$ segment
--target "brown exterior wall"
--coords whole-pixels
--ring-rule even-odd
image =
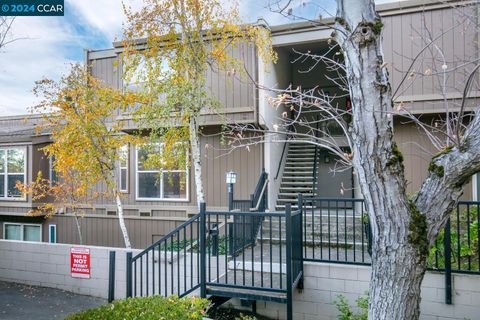
[[[126,217],[125,222],[133,248],[144,248],[151,244],[185,221],[182,219],[169,218],[131,217]],[[124,247],[124,243],[117,218],[108,216],[98,216],[92,217],[86,216],[80,219],[83,240],[85,245],[93,245],[117,247]],[[42,229],[44,241],[48,241],[48,225],[53,224],[57,225],[57,242],[61,243],[78,244],[78,234],[74,218],[69,215],[58,215],[45,221]]]
[[[257,121],[258,100],[257,93],[255,86],[247,76],[243,75],[227,76],[226,72],[208,69],[206,76],[207,89],[218,101],[220,106],[220,110],[205,111],[201,119],[200,123],[204,125],[217,125],[226,122],[237,122],[248,123]],[[119,56],[112,51],[110,55],[97,59],[87,57],[92,75],[115,88],[122,89],[123,85],[121,72],[122,66]],[[251,44],[247,43],[243,43],[234,48],[226,49],[231,51],[231,56],[243,60],[247,73],[256,79],[257,77],[257,57],[255,47]],[[125,128],[136,128],[136,124],[127,116],[125,116]],[[217,115],[218,113],[229,115],[226,119]],[[94,57],[94,53],[89,55]]]
[[[238,181],[235,187],[235,198],[248,199],[255,187],[263,166],[263,145],[251,146],[249,152],[245,149],[238,149],[230,152],[221,144],[220,127],[205,128],[201,139],[202,173],[207,206],[227,208],[227,196],[225,178],[225,172],[232,170],[238,173]],[[124,194],[123,200],[126,209],[145,211],[146,210],[169,210],[168,216],[179,215],[182,210],[185,218],[187,213],[197,213],[196,194],[193,169],[189,169],[189,201],[150,201],[136,200],[136,170],[135,166],[136,160],[135,146],[130,146],[129,187],[129,192]],[[97,209],[104,208],[115,211],[115,204],[111,199],[100,198],[95,204]],[[96,190],[100,192],[106,191],[104,185],[99,185]]]
[[[428,172],[428,167],[433,155],[437,154],[439,151],[435,149],[427,137],[412,123],[408,124],[403,123],[398,119],[394,125],[394,133],[395,139],[404,157],[405,173],[405,177],[407,181],[407,191],[409,194],[413,194],[418,191]],[[472,199],[472,185],[470,181],[465,187],[462,199],[467,200]]]
[[[398,87],[405,74],[409,75],[408,71],[413,59],[425,46],[428,41],[428,32],[431,32],[431,38],[439,37],[434,43],[440,48],[445,56],[447,67],[451,69],[478,58],[479,54],[479,36],[471,20],[465,18],[464,13],[475,17],[479,13],[471,7],[452,9],[448,4],[446,8],[434,9],[427,7],[422,11],[390,15],[384,15],[382,19],[384,26],[383,36],[384,40],[384,54],[390,76],[391,84],[394,92]],[[430,46],[431,50],[427,48],[412,68],[413,77],[409,77],[399,89],[396,98],[397,103],[403,102],[405,107],[413,112],[430,113],[437,111],[444,111],[439,86],[442,80],[442,75],[424,75],[428,68],[435,72],[441,72],[442,61],[438,51]],[[447,74],[446,89],[446,95],[459,97],[468,74],[463,67]],[[479,96],[480,92],[472,92],[472,96]],[[434,55],[436,67],[432,67]],[[479,89],[474,87],[474,91]]]

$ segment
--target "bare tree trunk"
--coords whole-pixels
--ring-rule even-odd
[[[204,190],[202,180],[201,157],[200,142],[199,143],[198,125],[195,117],[191,115],[189,123],[190,141],[194,171],[195,184],[196,188],[197,205],[200,206],[200,202],[201,203],[205,202]]]
[[[392,94],[383,58],[381,31],[383,26],[376,12],[373,0],[338,0],[338,9],[335,36],[342,49],[346,67],[349,87],[352,98],[352,115],[353,163],[364,197],[372,228],[372,267],[369,303],[369,319],[381,320],[385,319],[412,320],[420,318],[420,287],[425,271],[428,247],[425,216],[420,213],[406,195],[406,182],[404,176],[403,157],[394,142],[391,119],[392,107]]]
[[[131,246],[130,240],[129,238],[127,229],[125,223],[123,208],[123,205],[120,194],[116,190],[112,191],[114,192],[117,208],[118,218],[121,231],[124,239],[125,247],[130,250]]]
[[[82,235],[81,226],[80,224],[78,215],[76,211],[73,212],[76,225],[78,234],[79,244],[82,245],[83,245],[83,239]]]

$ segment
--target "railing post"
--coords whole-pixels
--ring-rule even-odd
[[[212,251],[212,256],[218,256],[219,248],[218,249],[219,241],[219,232],[218,227],[215,223],[214,228],[210,229],[209,233],[211,240]]]
[[[287,203],[285,208],[286,238],[286,279],[287,301],[287,320],[293,320],[293,308],[292,301],[293,297],[292,292],[292,254],[291,250],[292,245],[291,214],[291,204]]]
[[[452,287],[451,264],[451,222],[449,217],[445,227],[444,237],[445,263],[445,304],[452,304]]]
[[[231,211],[233,210],[233,184],[231,183],[229,184],[228,185],[228,210]]]
[[[114,300],[115,282],[115,260],[116,252],[114,251],[110,251],[109,254],[109,278],[108,297],[108,302],[110,303]]]
[[[200,253],[200,294],[201,298],[206,298],[206,204],[201,202],[200,207],[200,230],[199,228],[200,233],[199,237]]]
[[[126,298],[132,297],[132,252],[127,252],[126,255]]]
[[[299,227],[300,231],[300,259],[299,264],[300,262],[300,270],[302,275],[300,280],[298,284],[298,289],[303,289],[303,276],[304,278],[303,263],[304,256],[303,247],[304,243],[303,242],[303,194],[299,193],[298,196],[298,208],[300,216],[300,223]]]

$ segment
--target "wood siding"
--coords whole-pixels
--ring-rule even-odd
[[[235,197],[239,199],[248,199],[255,187],[263,166],[263,145],[252,146],[249,152],[245,149],[239,149],[229,152],[228,148],[221,144],[220,127],[205,128],[201,140],[202,171],[206,202],[209,207],[227,207],[227,198],[225,178],[225,172],[232,170],[238,173],[238,180],[235,186]],[[170,211],[167,216],[178,215],[178,211],[184,211],[183,217],[190,213],[196,213],[197,208],[193,169],[189,169],[189,197],[187,201],[136,200],[136,157],[135,146],[131,145],[130,150],[128,180],[128,192],[123,195],[125,210],[137,210],[131,215],[138,215],[142,212],[153,210],[165,210]],[[104,208],[115,211],[115,203],[109,198],[100,198],[94,205],[98,208]],[[107,191],[104,184],[99,184],[95,191],[102,192]]]
[[[182,223],[183,219],[166,218],[162,219],[154,218],[132,217],[126,217],[125,222],[133,248],[144,248],[151,244]],[[85,245],[93,245],[117,247],[124,247],[124,243],[117,217],[92,217],[86,216],[80,219],[83,240]],[[44,241],[48,241],[48,224],[55,224],[57,227],[57,242],[61,243],[78,244],[78,233],[74,218],[69,215],[56,215],[52,219],[46,220],[42,228],[43,233],[42,237]]]
[[[207,71],[206,77],[207,89],[218,101],[220,108],[215,110],[205,110],[203,115],[200,120],[201,125],[217,125],[225,122],[237,122],[246,123],[256,122],[258,117],[258,95],[253,82],[245,75],[241,75],[241,72],[237,71],[235,75],[229,75],[224,71],[215,70],[210,68]],[[122,89],[123,85],[121,72],[122,68],[121,60],[117,54],[113,56],[105,57],[89,61],[90,69],[93,76],[103,81],[114,88]],[[229,48],[231,56],[241,60],[245,64],[246,72],[255,79],[257,79],[257,56],[255,48],[251,43],[242,43],[234,48]],[[124,125],[126,129],[134,129],[138,126],[126,115]],[[229,115],[225,118],[219,115]]]
[[[426,75],[429,70],[441,72],[442,61],[438,51],[432,46],[424,52],[413,66],[411,72],[407,73],[413,59],[425,46],[428,42],[427,38],[430,31],[432,38],[439,37],[434,43],[443,52],[448,70],[479,57],[478,34],[469,19],[462,18],[464,12],[474,17],[478,13],[471,7],[461,8],[448,8],[436,9],[384,16],[382,19],[384,24],[384,54],[393,90],[399,89],[395,99],[397,103],[403,102],[405,107],[413,112],[422,113],[431,113],[437,111],[444,111],[440,86],[442,79],[442,75]],[[468,74],[463,67],[455,71],[447,73],[446,82],[446,95],[450,97],[459,97]],[[407,74],[407,80],[398,88],[405,74]],[[478,91],[472,95],[479,95]],[[479,89],[473,87],[474,91]],[[436,67],[431,65],[435,63]]]
[[[428,167],[433,156],[438,153],[424,133],[419,130],[414,124],[407,124],[401,123],[401,120],[396,120],[394,126],[395,139],[404,157],[405,173],[405,177],[407,181],[407,191],[409,194],[413,194],[418,191],[420,187],[427,175],[428,171]],[[472,199],[472,185],[470,181],[465,187],[462,199],[467,200]]]

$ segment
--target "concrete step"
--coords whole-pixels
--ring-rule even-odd
[[[308,179],[296,179],[299,180],[303,180],[301,181],[293,181],[296,177],[291,178],[293,179],[286,179],[289,181],[282,181],[281,186],[311,186],[313,185],[313,181],[309,181]]]
[[[285,199],[290,198],[297,199],[299,193],[291,192],[292,193],[282,192],[278,194],[280,200],[281,199]],[[300,194],[306,195],[304,196],[309,196],[313,193],[309,192],[303,192]]]
[[[301,156],[303,157],[298,156],[300,157],[288,157],[287,155],[287,160],[286,160],[287,162],[292,161],[313,161],[314,157],[313,156],[311,157],[307,156],[309,157]]]
[[[287,180],[312,180],[313,182],[313,178],[310,174],[310,176],[302,176],[292,175],[287,174],[283,176],[282,181]]]
[[[311,185],[296,185],[284,186],[282,185],[280,189],[280,192],[286,191],[289,192],[303,193],[307,192],[311,192],[313,189]]]
[[[301,158],[314,159],[314,153],[304,152],[298,153],[290,153],[287,155],[287,159],[296,159]]]
[[[312,172],[313,170],[313,166],[303,166],[297,165],[299,166],[291,165],[287,165],[289,166],[285,166],[284,171],[305,171]]]
[[[290,170],[285,170],[284,173],[285,176],[298,176],[300,177],[309,176],[313,179],[312,175],[312,171],[296,171],[289,169]]]
[[[312,161],[287,161],[285,165],[285,167],[294,166],[311,167],[313,167],[314,162]]]

